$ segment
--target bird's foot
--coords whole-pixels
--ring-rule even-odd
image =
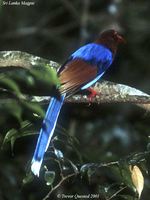
[[[92,88],[89,88],[87,89],[90,93],[88,96],[89,103],[91,103],[98,93]]]

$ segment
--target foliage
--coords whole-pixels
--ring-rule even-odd
[[[141,195],[142,200],[149,200],[149,189],[150,181],[149,177],[150,163],[149,159],[150,143],[148,138],[150,129],[149,120],[149,113],[145,113],[137,109],[130,105],[93,105],[89,106],[83,105],[64,105],[59,120],[53,139],[45,158],[41,171],[39,180],[30,171],[30,163],[37,139],[37,134],[40,128],[45,111],[47,105],[40,105],[36,101],[32,101],[32,95],[58,95],[57,87],[59,87],[59,82],[57,78],[56,73],[51,67],[41,63],[30,70],[25,69],[7,70],[0,71],[0,141],[3,148],[0,154],[0,199],[30,200],[47,198],[52,199],[58,199],[57,194],[72,195],[95,195],[95,199],[103,199],[107,200],[114,199],[124,200],[137,199],[140,197],[139,184],[142,190],[143,183],[139,183],[139,179],[133,178],[133,174],[141,173],[144,178],[144,189]],[[149,20],[150,16],[149,11],[149,1],[103,1],[95,0],[91,1],[85,0],[67,1],[69,0],[58,1],[37,1],[37,5],[33,7],[8,7],[2,6],[0,11],[1,33],[0,38],[1,50],[7,50],[16,49],[25,51],[61,62],[65,60],[68,54],[85,42],[91,41],[97,33],[106,28],[113,26],[118,27],[127,40],[127,44],[121,48],[112,67],[104,78],[120,83],[124,83],[149,92],[149,75],[150,71],[149,62],[149,53],[150,49],[149,36]],[[11,144],[11,151],[9,141]]]
[[[95,163],[91,160],[87,164],[88,159],[80,150],[80,141],[74,136],[68,135],[65,129],[60,126],[57,129],[57,134],[52,140],[49,150],[46,154],[44,165],[42,166],[40,178],[41,177],[44,185],[50,189],[44,199],[48,199],[52,195],[54,195],[56,190],[69,180],[73,179],[72,185],[76,185],[79,181],[81,185],[81,188],[84,180],[86,185],[92,187],[94,184],[94,190],[91,190],[93,194],[98,195],[102,198],[107,199],[116,198],[129,199],[133,197],[140,197],[143,189],[144,179],[138,178],[143,176],[142,173],[147,173],[146,166],[146,162],[150,151],[135,153],[126,157],[113,160],[113,153],[110,158],[104,162],[99,162]],[[39,128],[34,123],[40,120],[44,117],[44,112],[41,106],[30,100],[33,100],[21,92],[23,84],[19,85],[17,81],[22,79],[24,81],[28,84],[28,79],[30,83],[27,72],[18,77],[15,72],[1,72],[1,90],[4,91],[1,95],[4,100],[9,97],[9,101],[4,104],[1,103],[1,112],[6,112],[6,117],[10,116],[15,118],[18,125],[17,127],[9,128],[3,140],[3,148],[5,147],[6,143],[11,142],[12,153],[14,150],[14,146],[16,139],[35,134],[36,134]],[[44,73],[49,73],[44,80],[48,85],[59,86],[57,79],[52,78],[55,76],[51,70],[45,68]],[[24,187],[29,185],[36,180],[30,170],[30,163],[29,163],[26,176],[24,177],[23,182]],[[35,87],[44,75],[39,67],[35,70],[31,70],[30,76],[34,81],[36,78],[36,83]],[[28,111],[31,115],[24,116],[24,113]],[[75,195],[75,190],[73,189],[71,194]],[[139,169],[136,165],[140,165]],[[143,168],[143,172],[139,170]],[[24,90],[26,94],[28,92]],[[86,192],[85,195],[89,195]]]

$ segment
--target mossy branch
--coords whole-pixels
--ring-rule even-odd
[[[141,107],[148,111],[150,111],[150,95],[147,94],[139,90],[129,86],[121,84],[111,82],[107,81],[102,81],[98,83],[97,82],[93,88],[97,91],[97,95],[92,99],[91,103],[95,103],[99,104],[104,103],[131,103]],[[42,66],[47,64],[54,68],[58,69],[60,65],[57,63],[53,61],[48,60],[25,52],[15,51],[1,51],[0,54],[0,70],[4,72],[10,70],[14,70],[17,68],[21,68],[26,69],[28,70],[33,68],[33,69],[40,65]],[[80,94],[79,96],[78,94],[70,97],[66,99],[66,103],[89,103],[89,98],[85,95]],[[49,101],[50,97],[40,97],[38,98],[36,97],[33,99],[40,102]]]

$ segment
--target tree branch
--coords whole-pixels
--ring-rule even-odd
[[[107,81],[100,81],[102,82],[97,82],[93,88],[97,93],[97,95],[93,98],[92,99],[92,103],[98,103],[96,104],[105,103],[131,103],[141,107],[146,110],[149,111],[150,111],[150,95],[147,94],[141,91],[129,86],[121,84],[119,84]],[[68,102],[81,103],[89,103],[89,100],[87,96],[79,95],[75,95],[71,97],[65,100]]]
[[[131,103],[141,107],[146,110],[150,112],[150,95],[147,94],[141,91],[129,86],[121,84],[119,84],[107,81],[101,81],[101,82],[94,84],[96,85],[92,88],[97,91],[97,95],[92,99],[91,103],[97,103],[95,104],[106,103]],[[23,68],[28,70],[37,66],[48,64],[53,67],[57,69],[60,65],[58,63],[42,58],[24,52],[16,51],[1,51],[0,54],[0,70],[4,71],[9,69],[14,70],[17,68]],[[78,95],[78,94],[67,98],[65,103],[89,103],[89,99],[88,99],[87,95]],[[38,97],[36,96],[32,98],[33,101],[42,102],[49,102],[50,98],[51,97]]]
[[[54,191],[62,185],[62,183],[63,183],[67,180],[68,180],[72,177],[78,175],[75,173],[71,173],[73,174],[70,174],[66,176],[63,177],[59,183],[58,181],[58,184],[53,187],[52,188],[48,193],[42,200],[47,200]]]
[[[48,64],[53,67],[58,68],[60,65],[57,63],[53,61],[50,61],[46,59],[38,57],[28,53],[19,51],[0,51],[0,69],[3,69],[4,67],[4,70],[8,68],[10,69],[11,68],[15,70],[16,67],[19,68],[29,69],[34,67],[46,64]]]

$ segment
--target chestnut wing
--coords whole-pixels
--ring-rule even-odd
[[[97,74],[97,66],[94,66],[88,63],[83,60],[79,59],[76,59],[69,62],[65,65],[63,70],[59,73],[59,77],[61,84],[61,86],[60,91],[63,93],[73,93],[77,91],[83,86],[87,84],[89,82],[96,78]]]

